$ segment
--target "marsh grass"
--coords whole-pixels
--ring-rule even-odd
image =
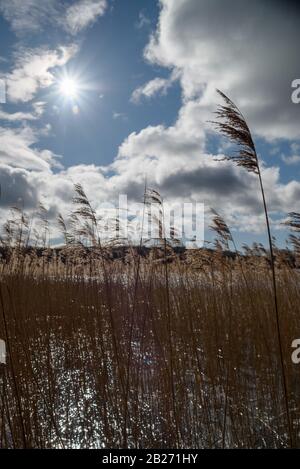
[[[45,265],[34,266],[36,259],[31,264],[32,273],[10,272],[7,264],[1,276],[2,312],[0,323],[0,333],[9,345],[7,364],[1,371],[0,415],[1,447],[59,447],[107,447],[112,448],[125,447],[196,447],[289,447],[289,431],[286,420],[280,376],[280,362],[273,314],[272,281],[268,265],[255,258],[241,260],[248,279],[245,285],[239,263],[220,254],[206,259],[175,261],[168,266],[168,298],[166,294],[165,265],[141,258],[139,280],[136,285],[136,259],[126,262],[105,260],[107,281],[88,277],[89,267],[79,274],[69,270],[61,260],[48,258]],[[282,321],[283,351],[286,357],[290,357],[290,344],[299,330],[300,297],[298,272],[283,263],[278,271],[278,303],[285,312]],[[287,360],[288,397],[290,402],[294,445],[299,444],[298,435],[300,418],[299,403],[300,381],[291,360]],[[94,267],[101,273],[102,261],[97,260]],[[128,350],[132,356],[128,368]],[[60,276],[51,275],[58,268]],[[170,330],[173,344],[170,349]],[[124,382],[128,389],[124,394]]]

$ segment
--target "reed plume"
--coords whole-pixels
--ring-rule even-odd
[[[210,225],[210,229],[217,233],[218,238],[216,241],[217,248],[221,243],[221,248],[222,246],[227,250],[229,250],[229,242],[232,242],[234,246],[234,241],[230,230],[227,224],[223,218],[213,209],[211,209],[212,215],[213,213],[212,224]]]
[[[300,233],[300,213],[295,212],[291,212],[288,214],[289,218],[284,224],[287,226],[289,226],[292,230],[297,232]]]

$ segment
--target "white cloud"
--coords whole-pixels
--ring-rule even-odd
[[[10,24],[12,29],[18,36],[22,37],[29,33],[38,33],[48,26],[52,26],[59,27],[66,30],[72,34],[76,34],[94,23],[98,18],[104,14],[107,6],[107,0],[81,0],[75,1],[70,5],[65,2],[58,0],[0,0],[0,13]]]
[[[42,115],[44,111],[44,107],[45,103],[43,102],[35,102],[37,103],[33,103],[33,110],[30,112],[23,112],[21,111],[13,113],[9,113],[0,108],[0,120],[2,120],[10,122],[31,121],[36,120]]]
[[[36,146],[39,137],[38,133],[34,131],[28,126],[25,126],[20,129],[9,129],[0,127],[0,156],[1,162],[16,168],[20,168],[28,170],[41,171],[50,171],[52,167],[58,164],[56,160],[57,156],[48,150],[39,150]]]
[[[77,53],[78,49],[76,45],[64,46],[62,46],[55,50],[43,48],[19,50],[16,59],[14,69],[10,73],[5,76],[6,83],[7,99],[13,102],[26,102],[31,100],[39,89],[48,87],[56,80],[51,70],[56,67],[60,67],[64,65]]]
[[[4,17],[11,25],[11,27],[18,35],[23,36],[30,32],[38,32],[46,25],[55,21],[55,19],[60,17],[62,5],[60,1],[54,0],[0,0],[0,13],[2,13]]]
[[[288,165],[295,165],[300,163],[300,155],[289,155],[291,156],[282,155],[281,160]]]
[[[178,78],[178,74],[174,71],[169,78],[165,79],[165,78],[156,77],[143,85],[134,90],[131,97],[131,102],[136,104],[140,102],[143,97],[148,98],[148,99],[160,94],[164,95]]]
[[[202,105],[207,108],[208,114],[214,108],[216,99],[212,90],[218,88],[229,94],[246,112],[251,128],[259,135],[269,139],[284,138],[300,138],[300,107],[291,102],[291,81],[298,76],[298,50],[296,46],[300,39],[298,20],[300,9],[299,4],[289,2],[288,8],[284,9],[282,2],[263,2],[255,0],[247,4],[238,0],[230,0],[223,2],[216,0],[161,0],[162,9],[156,33],[152,38],[145,52],[146,58],[151,62],[163,66],[180,70],[183,92],[186,100],[192,99],[196,96],[202,96]]]
[[[8,113],[0,109],[0,120],[4,120],[10,122],[15,122],[29,120],[36,120],[37,118],[37,116],[36,115],[32,113],[20,112],[12,113]]]
[[[16,168],[1,162],[0,167],[1,202],[1,208],[8,208],[16,205],[21,199],[27,208],[34,209],[38,206],[38,192],[31,180],[31,175],[29,171],[21,168]],[[5,212],[2,215],[7,216]]]
[[[13,205],[23,195],[26,209],[34,206],[39,199],[45,202],[53,220],[58,211],[68,214],[72,207],[73,183],[81,182],[96,209],[104,201],[115,202],[120,193],[127,194],[130,200],[140,201],[143,195],[145,176],[147,176],[148,185],[159,190],[167,202],[174,204],[184,201],[204,202],[207,208],[214,207],[219,210],[231,226],[240,231],[246,230],[256,233],[263,231],[262,207],[257,178],[227,162],[215,162],[213,155],[205,154],[205,133],[201,127],[192,135],[193,131],[187,123],[188,119],[193,119],[193,107],[188,102],[180,114],[178,120],[173,127],[151,126],[138,133],[131,134],[120,147],[118,156],[112,165],[103,168],[96,165],[78,165],[65,169],[61,168],[54,172],[53,168],[56,162],[56,156],[48,150],[41,150],[37,148],[38,135],[28,128],[17,130],[0,128],[0,176],[2,188],[5,193],[5,206]],[[281,184],[279,168],[262,168],[269,208],[274,213],[296,210],[300,196],[300,183],[295,180],[285,184]]]
[[[67,9],[65,16],[65,27],[71,34],[75,34],[93,24],[99,17],[104,15],[107,7],[107,0],[81,0],[76,2]]]

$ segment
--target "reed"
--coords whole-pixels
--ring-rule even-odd
[[[214,123],[216,127],[221,133],[229,138],[231,142],[237,145],[238,149],[233,155],[227,156],[223,160],[233,161],[238,166],[245,168],[250,173],[255,173],[258,177],[266,224],[269,246],[272,276],[274,307],[276,319],[276,331],[278,339],[278,344],[280,356],[281,369],[283,392],[287,419],[289,430],[290,446],[293,447],[293,432],[288,399],[288,387],[285,369],[284,354],[281,327],[281,320],[279,312],[275,266],[275,259],[268,212],[266,201],[265,193],[260,166],[254,142],[250,129],[242,113],[232,100],[227,97],[223,92],[217,90],[224,101],[226,105],[220,105],[216,113],[217,119]]]

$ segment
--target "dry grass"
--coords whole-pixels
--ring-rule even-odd
[[[93,260],[101,280],[94,280],[88,276],[90,265],[78,274],[73,259],[63,263],[56,258],[23,260],[23,272],[19,273],[6,264],[1,275],[2,317],[0,323],[0,336],[9,340],[8,362],[1,372],[0,417],[0,447],[107,447],[112,448],[125,447],[284,447],[290,445],[280,375],[280,367],[272,298],[272,277],[267,263],[257,258],[236,262],[219,255],[208,257],[203,253],[196,262],[175,262],[169,265],[169,298],[166,289],[165,265],[146,259],[140,259],[139,281],[135,282],[137,257],[132,257],[128,263],[105,260],[106,276],[101,274],[102,261]],[[300,330],[300,294],[298,272],[283,264],[278,272],[278,288],[279,306],[284,313],[281,325],[294,441],[297,446],[300,418],[299,402],[300,382],[290,358],[290,344]],[[241,271],[247,275],[246,284]],[[128,367],[129,351],[131,359]]]

